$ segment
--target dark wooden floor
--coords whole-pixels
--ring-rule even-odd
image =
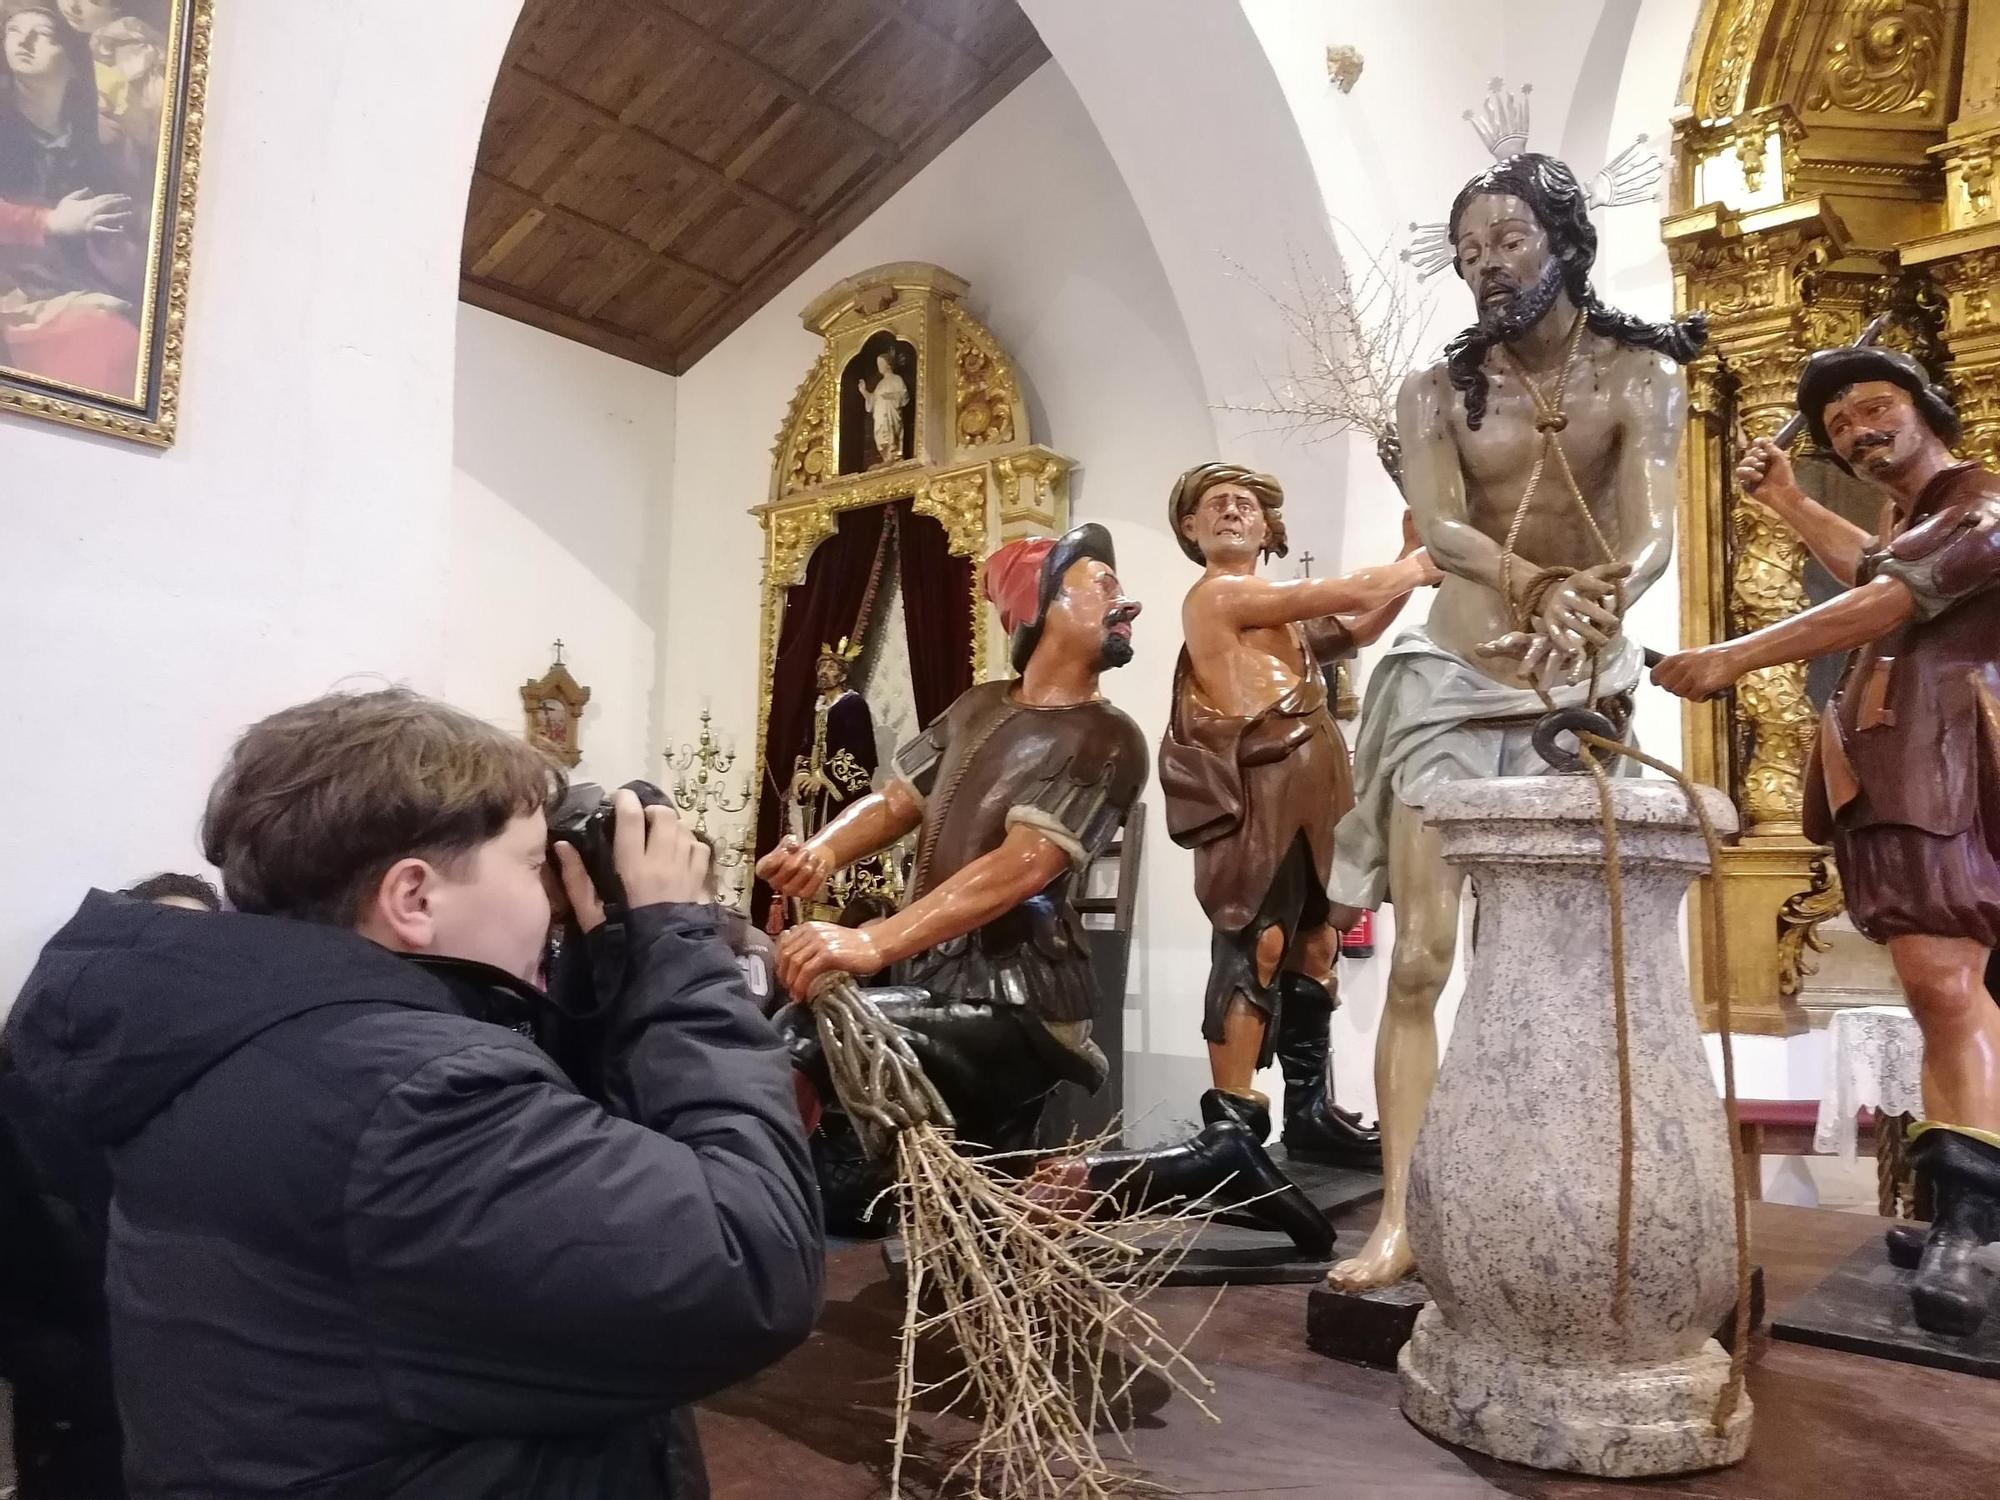
[[[1189,1496],[1436,1500],[1498,1495],[1569,1500],[1643,1496],[1695,1500],[1996,1500],[2000,1495],[2000,1383],[1757,1338],[1749,1382],[1757,1413],[1750,1456],[1734,1469],[1673,1480],[1611,1482],[1548,1476],[1435,1443],[1402,1419],[1394,1374],[1326,1361],[1303,1347],[1304,1287],[1228,1290],[1194,1348],[1196,1360],[1215,1383],[1216,1426],[1184,1402],[1145,1401],[1130,1438],[1142,1473]],[[840,1249],[832,1259],[826,1315],[809,1343],[764,1376],[704,1406],[701,1423],[716,1500],[872,1500],[885,1494],[893,1393],[893,1346],[902,1308],[873,1246]],[[1868,1216],[1753,1204],[1753,1238],[1774,1309],[1803,1292],[1882,1223]],[[921,1419],[905,1493],[928,1500],[941,1448],[954,1435],[951,1420]],[[1214,1294],[1177,1288],[1157,1295],[1155,1309],[1189,1327]]]

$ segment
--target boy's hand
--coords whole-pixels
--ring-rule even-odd
[[[684,826],[673,809],[665,806],[642,807],[635,793],[621,787],[614,795],[613,864],[625,888],[627,906],[632,909],[659,904],[705,904],[708,900],[706,878],[710,856],[707,847]]]
[[[706,884],[710,850],[681,824],[672,807],[643,807],[631,790],[621,788],[614,796],[613,864],[624,887],[628,909],[667,903],[706,904],[709,900]],[[605,909],[576,848],[559,840],[554,847],[563,889],[577,923],[586,934],[605,922]]]
[[[563,895],[568,902],[568,913],[584,933],[588,934],[602,925],[606,919],[604,906],[585,868],[580,855],[574,846],[565,841],[555,841],[553,849]]]

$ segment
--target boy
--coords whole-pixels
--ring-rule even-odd
[[[823,1244],[786,1053],[750,1002],[702,894],[706,855],[670,812],[618,794],[614,861],[626,888],[632,977],[605,1014],[604,1104],[589,1100],[527,1036],[543,998],[533,986],[549,924],[544,810],[556,780],[540,753],[479,721],[407,690],[327,697],[275,715],[245,732],[209,799],[203,838],[235,911],[201,918],[95,894],[45,951],[7,1027],[19,1071],[88,1138],[113,1149],[116,1182],[105,1284],[132,1496],[450,1497],[459,1495],[662,1497],[702,1493],[671,1410],[747,1376],[805,1338],[818,1308]],[[558,846],[562,887],[586,928],[603,913],[574,849]]]

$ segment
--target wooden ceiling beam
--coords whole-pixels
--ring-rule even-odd
[[[895,23],[891,16],[878,14],[876,21],[861,32],[845,51],[813,82],[807,92],[815,98],[841,75],[850,63],[863,54]]]
[[[460,300],[490,312],[671,375],[681,374],[683,367],[675,351],[657,340],[622,334],[522,296],[519,292],[468,274],[461,277]]]
[[[1016,51],[998,72],[975,84],[942,113],[918,136],[902,159],[880,173],[864,177],[845,204],[822,215],[814,232],[784,242],[744,283],[738,296],[714,310],[689,333],[680,350],[686,368],[692,368],[736,326],[727,319],[739,308],[757,309],[879,208],[948,145],[1049,59],[1038,34]]]
[[[854,117],[814,96],[809,89],[739,48],[661,0],[609,0],[630,13],[641,14],[675,31],[698,47],[724,59],[781,96],[809,110],[852,137],[867,144],[876,155],[892,161],[900,159],[903,148]]]
[[[739,285],[718,273],[682,258],[660,247],[522,188],[486,167],[475,165],[474,178],[531,205],[538,205],[560,220],[613,241],[722,290],[735,292]]]
[[[507,71],[547,99],[587,117],[603,129],[614,133],[621,139],[634,140],[694,172],[705,181],[778,216],[796,228],[807,228],[811,221],[806,213],[743,181],[672,142],[635,123],[633,115],[642,115],[659,96],[652,87],[623,112],[615,113],[517,62],[508,62]]]
[[[946,49],[970,61],[984,78],[992,75],[992,67],[969,46],[923,16],[918,6],[906,0],[864,0],[877,14],[893,20]]]
[[[546,218],[547,210],[538,206],[523,209],[516,217],[513,223],[495,239],[485,252],[470,266],[469,273],[476,277],[487,277],[518,248]]]
[[[605,306],[628,287],[635,278],[651,267],[649,262],[634,260],[616,272],[578,305],[576,315],[587,322],[595,319]]]
[[[757,134],[723,164],[722,170],[733,177],[751,169],[765,153],[791,126],[805,106],[796,101],[788,101]],[[866,51],[893,23],[891,18],[884,16],[863,31],[854,44],[828,67],[812,85],[810,92],[815,95],[835,81],[851,62]]]

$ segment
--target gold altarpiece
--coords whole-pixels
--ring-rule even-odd
[[[1807,602],[1807,553],[1798,537],[1731,483],[1736,451],[1747,438],[1771,435],[1791,414],[1795,379],[1810,350],[1851,341],[1878,311],[1892,315],[1882,341],[1917,355],[1949,377],[1966,430],[1960,453],[2000,467],[2000,218],[1994,178],[2000,147],[2000,0],[1703,0],[1684,71],[1674,129],[1672,192],[1663,230],[1673,264],[1677,309],[1710,312],[1710,345],[1690,373],[1690,424],[1682,464],[1680,573],[1684,645],[1696,645],[1746,632],[1798,612]],[[1804,840],[1800,819],[1804,769],[1817,718],[1802,664],[1749,675],[1725,701],[1685,708],[1686,767],[1699,780],[1732,790],[1744,835],[1697,897],[1692,925],[1697,990],[1707,1014],[1726,985],[1738,1029],[1784,1035],[1806,1026],[1796,995],[1821,943],[1818,926],[1840,910],[1840,888],[1827,851]],[[1720,972],[1713,935],[1727,922],[1730,972]],[[1822,461],[1815,470],[1830,488],[1836,471]]]
[[[766,728],[787,589],[804,581],[814,548],[836,533],[841,512],[910,499],[914,511],[941,523],[952,554],[971,559],[972,678],[979,680],[1006,672],[1006,643],[982,594],[984,558],[1005,542],[1022,536],[1059,534],[1067,525],[1073,460],[1033,440],[1028,404],[1013,360],[964,304],[969,283],[934,264],[905,262],[879,266],[839,282],[803,309],[802,320],[825,344],[793,397],[775,441],[769,499],[753,509],[765,533],[761,604],[757,763],[753,779],[760,798],[768,792]],[[866,354],[892,340],[912,363],[906,457],[876,455],[860,426],[870,420],[853,400],[842,400]]]

